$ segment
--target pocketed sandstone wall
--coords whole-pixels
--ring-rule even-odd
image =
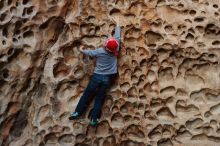
[[[0,132],[1,130],[0,145],[5,146],[83,146],[166,146],[218,146],[220,141],[220,68],[219,64],[220,58],[220,0],[214,0],[0,0],[0,7]],[[94,67],[94,60],[89,59],[79,53],[78,48],[82,46],[93,49],[102,45],[105,39],[114,33],[114,24],[111,19],[120,18],[120,24],[122,28],[122,40],[126,49],[121,51],[121,56],[119,60],[119,77],[109,91],[102,112],[101,123],[95,128],[88,126],[88,118],[92,105],[88,105],[88,109],[82,119],[70,122],[67,117],[74,109],[87,84]]]

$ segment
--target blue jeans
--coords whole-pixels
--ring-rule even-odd
[[[101,113],[101,109],[104,102],[106,91],[110,86],[110,82],[112,77],[111,75],[103,75],[94,73],[92,76],[92,77],[83,94],[80,99],[78,104],[75,110],[75,112],[78,112],[80,116],[82,114],[88,105],[88,102],[90,98],[91,93],[95,92],[97,88],[98,88],[93,109],[91,115],[91,119],[97,119],[100,113]]]

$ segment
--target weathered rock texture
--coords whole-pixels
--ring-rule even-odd
[[[219,146],[220,140],[220,49],[220,0],[215,0],[0,0],[0,110],[0,145],[5,146],[108,146],[172,146]],[[82,119],[70,122],[67,117],[74,110],[94,68],[94,61],[79,53],[79,47],[83,46],[93,49],[101,45],[107,37],[113,34],[115,24],[111,20],[119,16],[122,29],[122,41],[127,51],[122,51],[119,63],[119,77],[108,93],[102,112],[102,118],[100,124],[95,128],[88,126],[89,115],[92,105],[88,105],[88,109]]]

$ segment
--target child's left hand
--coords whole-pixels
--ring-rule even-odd
[[[80,46],[79,49],[80,52],[84,51],[83,50],[83,46]]]

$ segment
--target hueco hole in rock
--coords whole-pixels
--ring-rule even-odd
[[[0,146],[7,146],[220,146],[220,141],[220,14],[220,0],[0,0]],[[80,52],[79,48],[93,50],[103,45],[106,39],[115,35],[115,20],[118,20],[121,31],[121,47],[118,59],[118,75],[111,87],[107,90],[101,111],[101,115],[98,123],[95,127],[89,124],[91,114],[94,103],[94,99],[86,105],[87,109],[80,118],[73,120],[67,119],[75,109],[92,76],[96,63],[96,58],[88,56]]]

